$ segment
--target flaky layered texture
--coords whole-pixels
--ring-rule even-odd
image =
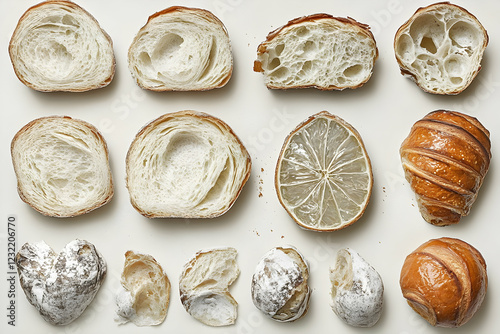
[[[230,40],[223,23],[209,11],[202,9],[173,6],[150,16],[146,25],[139,30],[130,47],[128,55],[129,69],[140,87],[155,91],[182,91],[207,90],[222,87],[228,82],[231,76],[233,63]]]
[[[251,162],[249,154],[228,125],[219,119],[206,114],[192,111],[183,111],[164,115],[150,123],[139,132],[130,147],[126,161],[127,183],[132,205],[144,216],[153,217],[210,218],[222,215],[233,205],[249,176],[251,168]]]
[[[396,34],[394,44],[395,54],[402,74],[414,80],[420,88],[429,93],[454,95],[460,93],[469,86],[481,68],[481,62],[484,51],[488,43],[488,34],[477,18],[461,7],[445,2],[434,4],[424,8],[419,8],[411,18],[399,28]]]
[[[95,209],[109,202],[113,195],[113,185],[111,172],[109,164],[107,146],[102,136],[94,126],[86,122],[68,117],[51,116],[37,119],[24,126],[15,136],[12,141],[11,148],[12,161],[17,178],[18,192],[22,200],[44,215],[59,217],[70,217],[80,215]]]
[[[229,288],[239,275],[240,271],[236,260],[237,252],[234,248],[228,247],[201,251],[197,252],[186,264],[180,276],[179,281],[180,299],[187,312],[193,317],[199,321],[207,325],[216,327],[234,324],[237,317],[237,303],[229,292]]]
[[[477,249],[467,243],[457,239],[449,238],[441,238],[428,241],[419,247],[406,258],[401,271],[400,284],[403,295],[413,309],[433,326],[448,327],[459,327],[468,322],[480,307],[485,297],[488,283],[485,260]]]
[[[349,325],[357,327],[372,327],[379,321],[382,312],[384,285],[381,277],[373,267],[354,250],[347,248],[338,251],[335,267],[330,269],[331,293],[330,293],[332,309],[339,318]]]
[[[267,87],[274,89],[304,88],[312,87],[324,90],[340,90],[348,88],[358,88],[368,81],[371,76],[375,61],[378,56],[378,51],[375,40],[368,26],[360,23],[350,18],[336,18],[327,14],[316,14],[291,20],[284,26],[270,33],[265,41],[258,46],[257,59],[254,64],[254,71],[263,73]]]
[[[405,176],[415,194],[422,217],[431,224],[442,226],[458,223],[462,216],[466,216],[474,203],[489,167],[491,158],[491,144],[488,131],[476,118],[460,113],[452,111],[439,110],[430,113],[414,124],[408,136],[401,145],[400,151],[402,163],[405,172]]]
[[[9,47],[10,57],[16,74],[21,81],[29,87],[39,91],[64,91],[77,92],[86,91],[106,86],[112,81],[115,71],[115,61],[111,39],[94,18],[86,11],[71,1],[57,0],[43,2],[28,9],[20,19],[11,39]]]
[[[125,254],[125,261],[123,271],[121,277],[121,287],[116,297],[117,311],[117,321],[121,324],[131,322],[138,326],[147,326],[160,325],[165,319],[167,314],[170,298],[170,282],[162,267],[151,255],[138,253],[128,250]]]
[[[297,320],[304,316],[308,310],[311,291],[308,284],[309,272],[309,268],[307,263],[303,256],[294,247],[277,247],[272,249],[264,255],[258,264],[253,275],[251,289],[253,302],[256,307],[274,320],[281,322],[289,322]]]
[[[28,300],[40,313],[44,320],[54,325],[66,325],[79,318],[92,301],[103,283],[107,270],[107,266],[105,261],[94,245],[84,240],[76,239],[68,243],[58,255],[44,241],[24,244],[16,255],[16,263],[21,286]]]

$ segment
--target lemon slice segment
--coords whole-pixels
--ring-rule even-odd
[[[291,132],[285,141],[279,157],[276,170],[275,181],[278,198],[285,209],[296,222],[303,228],[317,231],[331,231],[341,229],[355,222],[362,216],[369,201],[373,182],[373,178],[370,160],[359,133],[349,124],[342,119],[325,111],[310,117]]]

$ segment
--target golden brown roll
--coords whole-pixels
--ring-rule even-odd
[[[487,288],[487,280],[486,263],[480,252],[467,243],[458,239],[448,238],[432,239],[420,246],[406,258],[401,272],[400,281],[402,292],[408,303],[413,309],[433,326],[448,327],[458,327],[470,320],[483,302]]]
[[[488,170],[491,157],[489,132],[476,118],[454,111],[438,110],[430,113],[413,125],[409,135],[402,144],[400,150],[401,158],[406,177],[416,195],[417,202],[422,216],[426,221],[432,224],[442,226],[458,223],[462,216],[467,215],[477,196],[479,189]]]

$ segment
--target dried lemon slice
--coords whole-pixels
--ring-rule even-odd
[[[280,202],[293,219],[303,228],[318,231],[331,231],[341,229],[355,222],[362,216],[369,201],[373,181],[373,177],[369,158],[359,133],[349,124],[342,119],[324,111],[310,117],[291,132],[285,141],[278,160],[275,178],[276,189]]]

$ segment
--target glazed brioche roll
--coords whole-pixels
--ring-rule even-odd
[[[413,309],[433,326],[450,327],[460,327],[469,321],[480,307],[485,297],[488,283],[485,260],[477,249],[465,242],[458,239],[448,238],[432,239],[421,245],[406,258],[401,271],[400,284],[403,295]]]
[[[405,176],[415,194],[422,217],[428,222],[435,225],[442,226],[458,223],[462,217],[467,215],[476,199],[479,191],[490,165],[491,155],[491,144],[488,131],[476,118],[454,111],[439,110],[430,113],[414,124],[408,136],[401,145],[400,152],[402,164],[405,172]]]

